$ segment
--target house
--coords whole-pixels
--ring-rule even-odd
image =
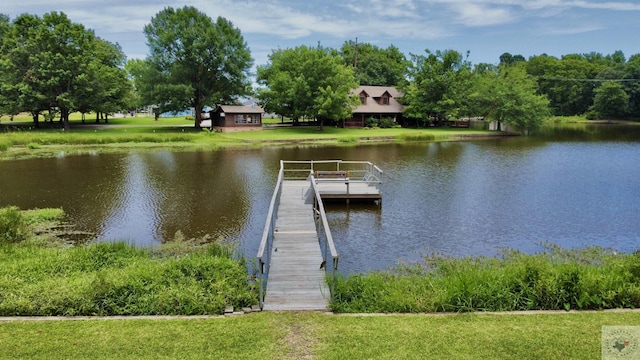
[[[221,132],[234,132],[239,131],[262,130],[262,118],[264,111],[261,107],[254,104],[241,106],[231,105],[221,105],[210,112],[211,128]]]
[[[373,117],[378,119],[387,118],[391,118],[397,123],[401,123],[403,105],[397,101],[403,94],[394,87],[386,86],[361,86],[352,91],[360,98],[360,104],[352,113],[352,117],[344,120],[344,127],[364,127],[367,119]]]

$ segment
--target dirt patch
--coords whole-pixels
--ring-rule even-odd
[[[284,338],[285,345],[289,347],[289,350],[287,354],[289,358],[296,359],[304,359],[309,360],[314,358],[311,349],[316,342],[311,324],[307,323],[301,324],[289,324],[289,331]]]

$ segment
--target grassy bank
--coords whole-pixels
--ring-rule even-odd
[[[335,293],[331,308],[337,312],[451,312],[484,311],[547,310],[634,308],[640,307],[640,252],[623,254],[600,248],[566,250],[550,245],[545,251],[532,255],[506,250],[501,258],[480,257],[466,258],[451,258],[428,254],[421,263],[401,265],[390,271],[382,271],[336,279]]]
[[[23,125],[8,132],[0,133],[0,160],[60,156],[137,151],[144,151],[152,149],[168,149],[173,151],[190,150],[208,150],[231,147],[251,147],[276,144],[280,146],[306,144],[313,145],[322,144],[349,145],[361,143],[376,142],[444,141],[460,138],[483,136],[496,136],[496,132],[468,129],[442,129],[438,128],[418,129],[395,128],[389,129],[347,129],[326,127],[321,132],[315,126],[271,127],[261,131],[226,133],[216,133],[205,130],[197,131],[192,127],[192,120],[176,119],[162,119],[156,122],[152,119],[136,118],[111,119],[109,125],[88,123],[83,125],[76,120],[72,122],[72,130],[66,133],[60,129],[33,129]]]
[[[340,316],[315,313],[255,313],[243,316],[207,319],[23,322],[0,323],[0,359],[26,358],[43,359],[56,358],[119,359],[148,358],[215,359],[423,359],[599,359],[601,352],[601,329],[603,325],[636,325],[640,323],[640,312],[586,312],[578,313],[524,315],[464,314],[441,316]]]
[[[63,241],[57,242],[42,226],[51,220],[51,216],[36,215],[52,211],[37,211],[23,215],[14,208],[0,209],[0,283],[0,316],[115,315],[188,314],[222,314],[227,304],[239,308],[257,303],[257,293],[255,288],[247,282],[246,265],[243,260],[234,259],[232,246],[218,242],[200,243],[179,239],[155,249],[141,249],[122,243],[106,243],[72,246]]]

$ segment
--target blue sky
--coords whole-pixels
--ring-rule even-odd
[[[338,48],[347,40],[372,43],[383,48],[393,44],[406,54],[423,54],[425,49],[438,50],[453,49],[463,53],[470,51],[469,60],[475,64],[482,62],[497,63],[502,53],[521,54],[526,58],[544,53],[559,57],[564,54],[595,52],[609,54],[621,49],[627,57],[640,52],[640,0],[374,0],[173,0],[5,0],[0,8],[0,12],[9,15],[12,19],[23,13],[40,15],[52,11],[63,11],[71,20],[94,30],[97,35],[111,42],[119,43],[129,58],[144,58],[147,52],[146,41],[142,29],[156,13],[167,7],[194,6],[211,17],[223,16],[233,22],[241,31],[251,50],[256,65],[265,64],[272,49],[293,47],[300,45],[316,45],[319,41],[323,46]]]

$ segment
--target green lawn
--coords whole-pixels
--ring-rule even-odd
[[[108,117],[108,124],[119,125],[148,126],[183,125],[188,125],[193,124],[194,120],[187,120],[184,116],[176,117],[162,117],[155,121],[154,117],[138,114],[133,117],[128,116],[124,117]],[[33,123],[32,117],[27,114],[20,114],[11,121],[9,117],[5,115],[0,117],[0,124],[7,125],[15,124],[16,125],[21,125]],[[70,125],[82,125],[82,114],[78,113],[73,113],[69,115]],[[85,115],[85,124],[90,125],[95,124],[95,113],[90,113]],[[57,116],[53,123],[59,122]],[[40,117],[40,122],[44,122],[43,117]],[[100,120],[100,124],[104,124],[104,120]]]
[[[585,312],[571,313],[520,315],[486,314],[360,316],[345,316],[316,313],[255,313],[241,316],[206,319],[63,321],[41,322],[22,321],[0,323],[0,359],[32,358],[37,359],[63,358],[76,359],[138,359],[142,358],[219,359],[504,359],[599,359],[601,354],[601,326],[606,325],[640,325],[640,312]]]
[[[326,126],[322,132],[316,126],[304,126],[267,128],[261,131],[219,133],[194,129],[192,121],[181,118],[162,118],[156,122],[151,118],[135,117],[129,118],[111,119],[108,125],[102,123],[98,125],[89,120],[83,127],[79,120],[72,120],[71,131],[66,132],[59,128],[49,129],[34,129],[25,124],[6,133],[0,133],[0,160],[7,160],[74,155],[140,151],[163,149],[174,151],[193,150],[210,150],[224,147],[251,146],[276,143],[283,145],[304,142],[308,144],[351,144],[375,141],[399,142],[430,141],[444,141],[471,136],[498,136],[503,134],[483,130],[435,128],[417,129],[398,128],[386,129],[346,129]],[[1,123],[7,125],[6,119]]]

